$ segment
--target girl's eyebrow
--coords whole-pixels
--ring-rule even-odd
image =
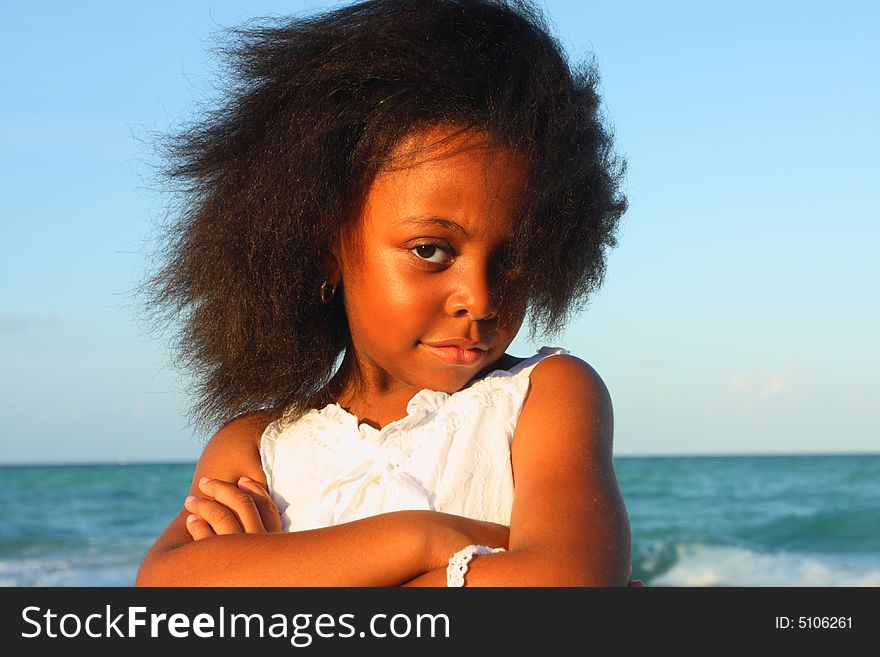
[[[402,219],[399,223],[400,226],[409,226],[420,227],[430,225],[438,226],[467,237],[469,236],[468,231],[460,224],[450,219],[444,217],[433,215],[426,215],[422,216],[415,216]]]

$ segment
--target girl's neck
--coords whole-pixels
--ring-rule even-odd
[[[360,423],[368,424],[378,429],[405,416],[408,403],[418,391],[387,377],[370,377],[359,365],[349,349],[347,350],[339,369],[319,396],[317,407],[333,403],[337,404],[348,412],[357,417]]]
[[[328,384],[315,399],[314,407],[318,408],[335,403],[348,412],[358,418],[359,422],[380,429],[389,423],[405,417],[408,403],[418,391],[406,385],[390,382],[386,378],[381,381],[368,381],[348,350],[337,372]],[[504,354],[500,359],[479,373],[473,378],[478,379],[495,370],[508,370],[524,359]]]

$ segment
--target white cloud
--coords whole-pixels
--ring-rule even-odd
[[[774,373],[747,373],[733,376],[728,383],[728,389],[737,396],[752,401],[765,401],[779,398],[792,389],[792,381],[789,375]]]

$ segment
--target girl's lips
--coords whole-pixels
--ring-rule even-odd
[[[423,343],[421,343],[425,349],[441,360],[449,364],[457,365],[470,366],[476,364],[487,354],[487,350],[476,348],[464,348],[452,345],[446,346],[434,346]]]

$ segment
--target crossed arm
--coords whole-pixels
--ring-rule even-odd
[[[517,426],[512,449],[515,495],[510,527],[432,511],[403,511],[383,514],[340,525],[301,532],[281,533],[277,510],[267,494],[257,446],[266,422],[255,416],[234,421],[215,434],[199,460],[187,502],[144,559],[136,583],[143,586],[445,586],[445,566],[451,554],[471,543],[508,548],[505,552],[475,558],[467,575],[468,586],[590,586],[625,586],[630,570],[630,529],[611,463],[612,414],[607,391],[596,373],[585,363],[573,357],[557,356],[541,362],[532,373],[532,385]]]

